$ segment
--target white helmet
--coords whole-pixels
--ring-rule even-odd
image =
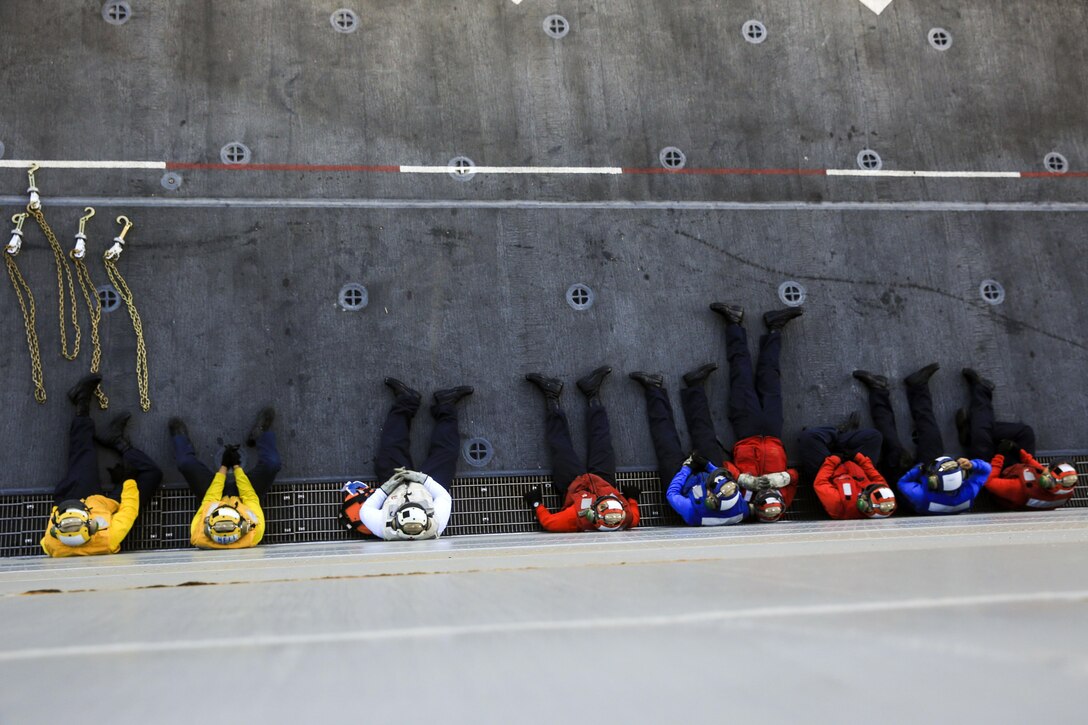
[[[427,529],[431,516],[422,504],[414,502],[406,502],[399,507],[392,517],[391,527],[409,536],[417,536],[421,534]]]

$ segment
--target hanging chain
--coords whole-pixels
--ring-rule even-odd
[[[95,210],[91,207],[86,207],[84,216],[79,220],[79,230],[75,237],[77,246],[69,253],[73,261],[84,299],[87,305],[91,326],[91,335],[93,348],[90,373],[95,374],[100,372],[101,354],[99,327],[101,316],[101,303],[84,260],[86,252],[86,243],[85,226],[87,221],[94,216]],[[109,401],[100,384],[96,386],[94,392],[101,410],[108,409]]]
[[[15,261],[15,257],[18,253],[21,246],[22,225],[27,214],[16,214],[11,220],[17,224],[10,243],[4,252],[5,262],[23,315],[27,342],[31,365],[32,379],[35,389],[34,397],[38,403],[46,403],[46,398],[38,339],[36,331],[36,309],[33,296]]]
[[[124,225],[120,234],[114,240],[115,244],[104,253],[104,265],[111,282],[126,305],[135,331],[137,342],[137,356],[136,371],[141,409],[145,412],[150,410],[147,354],[141,318],[135,305],[132,293],[116,265],[116,261],[123,250],[124,238],[133,224],[127,217],[119,216],[116,222]]]
[[[36,208],[28,204],[27,210],[35,219],[47,238],[55,258],[58,289],[58,311],[61,346],[61,355],[68,360],[75,360],[79,352],[81,341],[81,332],[78,320],[78,312],[75,288],[70,267],[67,262],[59,242],[47,222],[39,204]],[[68,297],[71,310],[71,322],[74,333],[74,343],[69,353],[68,346],[65,319],[65,282],[67,282]]]

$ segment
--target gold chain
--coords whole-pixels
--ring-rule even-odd
[[[99,331],[99,324],[101,316],[101,303],[89,274],[89,270],[82,258],[74,258],[73,260],[83,296],[88,307],[91,326],[91,334],[93,347],[90,373],[95,374],[100,372],[101,354]],[[109,400],[105,394],[100,383],[94,390],[101,410],[108,410]]]
[[[46,393],[44,385],[38,339],[36,331],[36,311],[34,299],[31,291],[11,254],[4,253],[9,275],[16,293],[23,316],[29,353],[31,361],[32,377],[35,388],[34,396],[38,403],[46,403]]]
[[[141,409],[145,412],[150,410],[147,357],[142,322],[134,302],[132,293],[116,265],[115,261],[107,255],[104,259],[104,265],[111,282],[126,305],[133,325],[137,340],[137,358],[136,371],[140,400]]]
[[[71,270],[66,260],[62,249],[54,233],[47,223],[41,208],[28,205],[27,210],[35,219],[47,238],[52,249],[55,258],[58,287],[58,308],[61,349],[62,356],[68,360],[74,360],[78,356],[81,340],[81,332],[78,322],[78,312],[76,303],[75,288],[72,278]],[[70,353],[68,349],[65,320],[65,278],[67,281],[68,293],[71,309],[71,321],[74,332],[74,344]]]

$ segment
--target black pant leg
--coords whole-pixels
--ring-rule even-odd
[[[266,495],[273,485],[276,477],[283,465],[278,451],[276,437],[274,431],[266,430],[256,440],[258,459],[256,464],[245,472],[263,506]]]
[[[394,401],[387,415],[381,432],[377,454],[374,459],[375,472],[379,485],[392,477],[396,467],[413,468],[410,450],[410,430],[412,419],[418,410],[420,402],[417,398],[406,396],[398,396]]]
[[[139,494],[139,501],[141,510],[145,508],[158,491],[163,479],[163,471],[147,454],[132,446],[122,454],[122,459],[125,464],[135,470],[134,478]]]
[[[682,465],[684,458],[680,440],[676,427],[674,415],[667,391],[660,387],[646,387],[645,393],[648,423],[658,465],[658,473],[663,489],[667,488],[673,477]]]
[[[730,382],[727,412],[735,436],[738,440],[762,433],[762,409],[756,392],[751,357],[748,347],[746,331],[742,325],[730,324],[726,327],[726,343]]]
[[[878,461],[878,469],[889,482],[896,482],[908,469],[905,462],[908,458],[906,451],[903,447],[899,436],[889,390],[870,388],[868,397],[871,417],[875,427],[882,437],[881,452]]]
[[[694,450],[700,455],[717,465],[721,463],[725,457],[724,451],[717,437],[710,410],[709,403],[705,390],[702,386],[681,389],[681,402],[685,420]]]
[[[996,442],[1001,439],[996,437],[994,428],[995,420],[992,399],[992,391],[986,386],[971,384],[969,392],[970,396],[969,411],[969,441],[966,453],[971,458],[990,460],[996,451]]]
[[[88,416],[75,416],[70,424],[67,469],[65,476],[55,486],[54,504],[69,499],[82,499],[101,492],[101,488],[98,470],[97,452],[93,438],[95,430],[93,420]]]
[[[612,485],[616,484],[616,459],[611,437],[610,424],[606,410],[603,405],[590,407],[587,416],[587,471],[601,477]]]
[[[994,425],[994,437],[995,441],[1006,439],[1014,442],[1021,448],[1027,451],[1034,456],[1036,452],[1036,442],[1034,430],[1030,425],[1020,422],[1014,422],[996,421]],[[991,456],[982,459],[988,461]]]
[[[859,451],[875,462],[879,460],[883,440],[880,432],[873,428],[864,428],[845,434],[838,434],[838,444],[848,458],[853,458]]]
[[[755,373],[755,386],[760,403],[764,428],[762,434],[781,438],[783,424],[783,407],[780,368],[780,356],[782,341],[781,331],[773,331],[760,337],[760,351]]]
[[[549,409],[546,414],[545,425],[545,437],[551,459],[553,488],[562,501],[571,482],[585,471],[574,450],[569,429],[569,425],[565,412],[560,409],[556,410]]]
[[[913,422],[913,439],[916,445],[916,453],[920,461],[926,462],[931,461],[944,454],[945,448],[940,429],[933,410],[932,396],[928,384],[906,386],[907,397]]]
[[[800,433],[798,441],[798,453],[801,473],[804,480],[809,482],[813,481],[826,458],[831,455],[831,447],[838,445],[837,430],[832,427],[811,427],[804,430]]]
[[[191,491],[199,503],[203,498],[214,477],[212,470],[200,461],[196,456],[195,449],[188,437],[180,435],[172,439],[175,457],[175,464],[185,479]]]
[[[455,477],[460,445],[457,411],[454,404],[445,403],[432,405],[431,414],[435,421],[430,443],[429,453],[420,470],[431,477],[448,491],[452,493],[452,483]]]

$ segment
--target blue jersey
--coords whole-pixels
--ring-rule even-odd
[[[972,461],[973,467],[966,475],[963,483],[959,489],[951,493],[929,490],[921,464],[917,465],[905,474],[898,482],[899,493],[911,508],[919,514],[954,514],[969,510],[978,494],[983,487],[991,471],[991,466],[985,461],[976,459]]]
[[[743,496],[737,496],[737,501],[732,507],[724,511],[709,510],[705,505],[706,483],[707,475],[716,468],[708,466],[707,470],[699,473],[693,473],[689,466],[684,465],[674,477],[666,492],[666,498],[671,507],[679,514],[686,524],[693,526],[716,526],[734,524],[743,521],[748,513],[748,505]]]

